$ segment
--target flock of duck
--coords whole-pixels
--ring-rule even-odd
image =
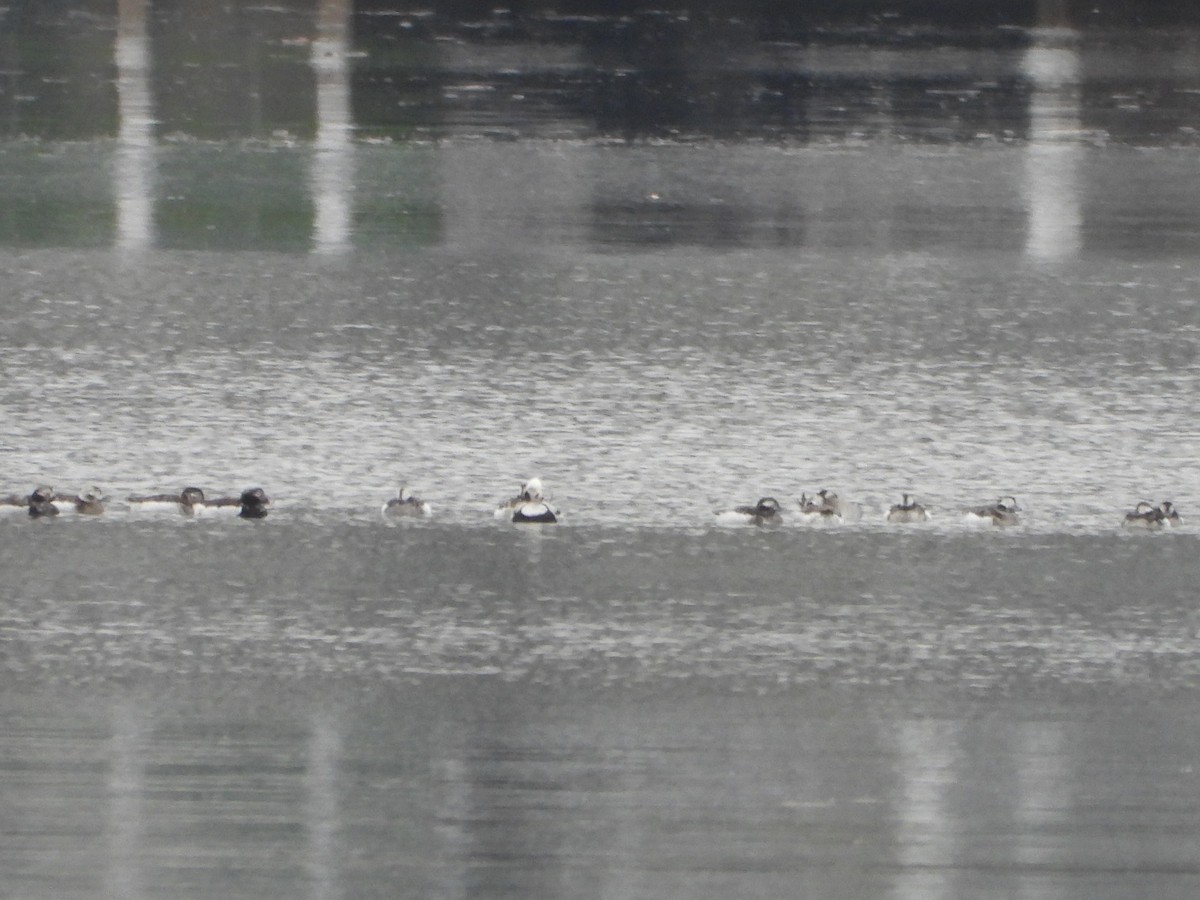
[[[127,501],[132,507],[151,509],[160,508],[191,516],[197,515],[206,510],[229,510],[244,518],[257,519],[266,517],[270,499],[261,487],[246,488],[240,495],[208,499],[201,488],[188,486],[176,494],[168,493],[129,497]],[[22,508],[27,510],[28,515],[35,518],[52,517],[68,510],[83,515],[102,515],[110,502],[99,487],[93,486],[78,494],[66,494],[55,491],[51,486],[37,486],[27,497],[15,494],[0,498],[0,508]]]
[[[1157,505],[1149,501],[1140,501],[1134,510],[1124,514],[1122,525],[1131,528],[1157,529],[1182,525],[1182,518],[1170,500]],[[1021,509],[1014,496],[999,497],[994,503],[963,509],[962,513],[966,518],[1002,527],[1020,524],[1019,513]],[[717,512],[718,516],[728,520],[744,521],[757,525],[775,524],[782,521],[782,506],[774,497],[763,497],[755,505],[738,506],[732,510]],[[799,506],[801,515],[843,521],[846,509],[837,494],[822,489],[812,498],[801,495]],[[913,523],[929,521],[930,514],[926,507],[905,492],[900,503],[892,505],[885,516],[886,521],[892,523]]]
[[[271,500],[261,487],[247,488],[238,495],[207,498],[202,488],[189,486],[176,493],[163,493],[130,496],[125,500],[131,508],[168,510],[186,516],[198,516],[213,511],[235,511],[240,518],[259,519],[267,517]],[[61,493],[46,485],[36,487],[29,495],[13,494],[0,498],[0,508],[23,509],[33,518],[47,518],[71,511],[84,515],[103,515],[110,501],[96,485],[77,494]],[[500,504],[496,510],[495,517],[519,523],[556,523],[559,516],[545,499],[541,479],[534,478],[522,485],[518,494]],[[432,504],[412,495],[406,484],[380,508],[385,517],[432,516]]]
[[[176,493],[129,496],[126,501],[132,508],[165,509],[187,516],[197,516],[211,510],[235,511],[240,518],[265,519],[271,500],[261,487],[248,488],[237,495],[208,499],[200,487],[189,486]],[[52,517],[69,510],[84,515],[103,515],[108,500],[95,485],[78,494],[62,494],[47,486],[39,486],[27,495],[11,495],[0,499],[0,508],[25,508],[31,517]],[[557,522],[559,513],[548,503],[541,480],[534,477],[522,485],[516,495],[500,503],[493,513],[497,519],[518,523],[549,524]],[[1157,504],[1144,500],[1123,516],[1122,525],[1129,528],[1156,529],[1182,525],[1182,519],[1171,500]],[[715,512],[721,522],[742,522],[758,526],[781,524],[784,508],[776,498],[762,497],[756,503]],[[847,507],[836,493],[823,489],[811,497],[803,493],[798,502],[800,516],[817,520],[839,522],[846,519]],[[966,518],[1002,527],[1020,524],[1020,508],[1014,496],[1004,496],[989,504],[961,510]],[[380,508],[385,517],[431,517],[432,505],[414,496],[406,484]],[[931,519],[927,508],[906,492],[900,503],[892,505],[884,518],[891,523],[919,523]]]

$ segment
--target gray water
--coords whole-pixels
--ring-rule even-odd
[[[813,22],[672,15],[452,18],[426,10],[326,2],[190,12],[127,2],[3,13],[7,80],[0,91],[0,495],[100,485],[111,500],[103,517],[0,515],[0,895],[22,897],[1194,898],[1200,886],[1197,394],[1200,338],[1194,22],[1137,22],[1099,7],[1079,21],[1044,3],[1040,20]],[[142,513],[125,498],[193,485],[219,495],[261,484],[274,501],[265,521]],[[526,529],[493,519],[492,509],[533,474],[544,480],[561,524]],[[784,522],[773,528],[722,525],[713,513],[767,495],[782,501]],[[1174,500],[1185,525],[1156,534],[1120,527],[1139,499]],[[960,512],[1010,493],[1021,502],[1022,524],[1004,529],[971,525]],[[429,520],[385,521],[379,508],[403,481],[434,506]],[[795,499],[836,489],[851,513],[833,526],[804,521]],[[928,524],[897,527],[883,517],[907,491],[933,511]]]

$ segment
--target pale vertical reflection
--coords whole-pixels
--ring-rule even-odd
[[[351,200],[353,169],[351,133],[352,129],[349,70],[349,37],[351,0],[319,0],[317,34],[311,49],[311,60],[316,76],[317,112],[317,131],[315,155],[312,165],[312,189],[316,211],[313,246],[318,253],[342,253],[350,247],[352,217]]]
[[[118,0],[118,25],[115,52],[119,127],[115,169],[117,221],[117,245],[123,249],[138,249],[152,246],[154,239],[153,202],[156,167],[153,132],[155,123],[150,85],[150,59],[147,29],[148,0]]]
[[[330,900],[341,895],[338,869],[337,824],[339,820],[338,781],[338,763],[341,752],[341,739],[336,718],[329,713],[317,713],[311,718],[307,747],[307,762],[305,772],[305,817],[308,845],[307,864],[312,896],[318,900]]]
[[[467,861],[470,857],[470,837],[466,824],[474,820],[475,816],[471,794],[471,772],[463,759],[448,757],[435,763],[436,783],[439,788],[435,816],[438,853],[435,858],[438,873],[437,884],[437,896],[448,900],[467,897],[470,892],[465,878]]]
[[[1063,864],[1062,849],[1058,840],[1071,798],[1068,756],[1064,747],[1064,736],[1060,723],[1034,722],[1021,725],[1018,732],[1018,777],[1015,815],[1019,840],[1016,850],[1016,861],[1022,872],[1032,872],[1023,877],[1019,896],[1046,900],[1062,893],[1061,887],[1055,889],[1045,876],[1046,872],[1060,871]]]
[[[958,724],[954,722],[915,720],[900,723],[894,739],[897,763],[897,775],[901,783],[895,811],[896,831],[895,836],[897,873],[891,896],[897,900],[933,900],[958,897],[954,876],[960,851],[958,836],[962,827],[950,805],[950,791],[961,775],[958,765]]]
[[[1025,175],[1028,215],[1026,251],[1029,256],[1052,259],[1072,257],[1082,249],[1079,170],[1084,150],[1081,121],[1081,69],[1077,32],[1057,24],[1062,20],[1057,3],[1042,1],[1040,22],[1045,26],[1031,30],[1032,41],[1023,58],[1022,69],[1031,86],[1029,139],[1026,154]]]
[[[143,823],[143,798],[145,793],[143,749],[143,727],[135,703],[118,703],[113,710],[107,788],[109,816],[105,884],[105,896],[134,899],[143,896],[140,874],[140,849],[145,837]]]

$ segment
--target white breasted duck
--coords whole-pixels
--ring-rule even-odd
[[[177,494],[160,494],[128,497],[128,501],[134,508],[150,510],[158,509],[167,510],[188,516],[194,516],[201,512],[205,505],[205,495],[201,488],[193,486],[187,486]]]
[[[1020,521],[1017,513],[1021,510],[1014,496],[1001,496],[994,504],[972,508],[965,511],[965,515],[969,520],[984,521],[990,521],[993,526],[1004,526],[1017,525]]]
[[[495,513],[496,517],[516,523],[540,523],[547,524],[557,522],[557,514],[545,500],[541,479],[534,477],[521,486],[519,495],[500,504]]]
[[[798,502],[802,514],[814,518],[825,521],[841,521],[843,517],[843,503],[837,494],[826,489],[821,489],[814,497],[809,498],[806,494],[802,494]]]
[[[1163,501],[1159,508],[1165,524],[1169,526],[1181,526],[1183,522],[1182,518],[1175,507],[1172,501]]]
[[[407,485],[401,485],[396,497],[390,499],[381,507],[381,513],[386,516],[405,517],[430,516],[433,510],[429,503],[419,498],[412,496]]]
[[[732,522],[752,524],[758,526],[780,524],[783,520],[780,503],[774,497],[763,497],[758,500],[756,504],[739,506],[731,510],[718,511],[716,514],[719,520],[726,522]]]
[[[910,499],[910,495],[904,492],[901,504],[891,505],[885,520],[894,523],[910,523],[927,521],[929,517],[926,508],[914,499]]]

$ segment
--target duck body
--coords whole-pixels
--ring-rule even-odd
[[[1123,527],[1128,528],[1150,530],[1159,530],[1169,527],[1177,527],[1182,525],[1182,518],[1171,501],[1164,501],[1156,507],[1151,501],[1142,500],[1138,503],[1134,510],[1125,514],[1122,523]]]
[[[399,490],[397,496],[388,500],[381,509],[382,514],[389,517],[413,517],[428,516],[432,514],[432,508],[430,504],[410,494],[407,486],[402,486]]]
[[[59,515],[59,510],[54,501],[56,494],[50,486],[38,486],[27,498],[28,515],[33,518],[47,518]]]
[[[84,515],[102,515],[105,511],[105,499],[100,488],[95,486],[91,486],[79,494],[69,498],[75,512]]]
[[[905,493],[901,503],[891,506],[885,520],[894,523],[910,523],[927,521],[929,517],[926,508],[914,499],[910,501],[910,495]]]
[[[272,502],[261,487],[255,487],[244,490],[238,498],[239,506],[238,516],[247,519],[259,519],[266,518],[268,514],[267,506]]]
[[[11,494],[0,498],[0,511],[6,512],[23,511],[27,511],[28,503],[28,495],[23,495]]]
[[[200,514],[205,506],[205,496],[201,487],[187,486],[177,494],[165,493],[128,497],[127,502],[135,509],[150,511],[170,511],[186,516],[194,516]]]
[[[241,518],[252,519],[266,518],[268,514],[267,508],[272,502],[261,487],[246,488],[237,496],[227,496],[206,500],[200,505],[196,512],[206,514],[211,511],[219,513],[234,514]]]
[[[1162,528],[1164,524],[1164,518],[1161,510],[1148,501],[1140,501],[1134,510],[1125,514],[1122,523],[1123,527],[1128,528],[1151,530],[1157,530]]]
[[[990,522],[993,526],[1003,527],[1020,524],[1018,513],[1020,509],[1014,496],[1005,496],[997,499],[995,503],[989,505],[976,507],[966,510],[964,515],[970,520]]]
[[[798,502],[802,514],[812,519],[829,522],[839,522],[843,520],[843,503],[837,494],[822,488],[812,499],[803,493]]]
[[[758,500],[756,504],[738,506],[730,510],[720,511],[716,514],[719,520],[727,522],[751,524],[756,526],[780,524],[783,520],[780,503],[773,497],[763,497]]]
[[[543,485],[539,478],[533,478],[522,485],[518,495],[505,501],[498,506],[494,514],[497,519],[509,521],[515,523],[548,524],[558,522],[557,514],[545,500]]]
[[[513,509],[511,521],[515,523],[549,524],[557,522],[557,516],[554,510],[544,502],[535,501],[521,504]]]

